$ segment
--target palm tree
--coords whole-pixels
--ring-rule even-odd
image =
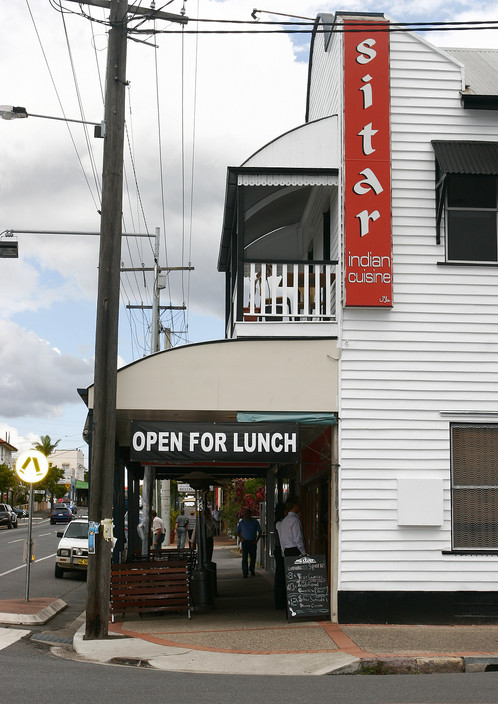
[[[42,453],[47,457],[51,455],[59,443],[60,439],[54,442],[53,443],[49,435],[40,435],[40,442],[38,442],[34,445],[34,449]]]

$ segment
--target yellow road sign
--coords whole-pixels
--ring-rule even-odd
[[[47,457],[37,450],[28,450],[20,454],[16,461],[16,474],[24,481],[30,483],[35,483],[44,479],[47,474],[49,469],[49,465]]]

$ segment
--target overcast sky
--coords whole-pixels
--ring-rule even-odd
[[[195,267],[193,272],[171,272],[161,296],[161,305],[186,305],[186,312],[163,313],[162,324],[174,330],[173,345],[223,338],[224,276],[216,271],[227,167],[239,165],[268,141],[304,122],[309,36],[258,32],[247,34],[159,34],[128,43],[125,165],[124,232],[153,234],[160,227],[160,265]],[[92,383],[99,237],[18,233],[19,259],[0,259],[0,435],[20,450],[29,449],[43,433],[60,442],[59,448],[87,448],[81,435],[87,411],[76,390]],[[18,0],[3,7],[0,52],[0,105],[24,106],[30,114],[100,122],[103,118],[103,99],[107,40],[104,10],[83,5],[95,21],[81,16],[78,3],[64,2],[64,15],[51,0]],[[103,141],[93,137],[93,127],[34,117],[22,120],[0,121],[0,230],[98,233]],[[382,12],[397,22],[498,20],[498,1],[473,3],[444,0],[409,2],[392,0],[383,4],[350,0],[337,6],[303,0],[273,0],[263,9],[313,18],[319,13],[340,10]],[[122,274],[119,346],[120,365],[134,361],[150,351],[150,311],[128,310],[126,304],[151,304],[151,274]],[[250,20],[255,0],[187,0],[188,30],[241,29],[241,25],[196,23],[194,19]],[[498,46],[498,31],[429,32],[426,39],[440,46]],[[152,266],[152,239],[125,237],[121,254],[125,267]],[[157,20],[155,29],[179,31],[181,26]],[[178,15],[182,10],[182,0],[175,0],[164,9]],[[284,20],[279,16],[260,13],[261,20]],[[267,29],[261,23],[249,29]]]

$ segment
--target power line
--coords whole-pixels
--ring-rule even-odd
[[[37,26],[30,5],[29,0],[25,0],[28,10],[40,47],[56,96],[64,118],[66,118],[66,116],[60,95],[56,85],[55,81]],[[66,126],[78,160],[81,169],[96,210],[99,211],[99,204],[95,198],[80,157],[69,123],[66,120]]]
[[[79,107],[82,120],[85,121],[86,119],[81,96],[72,54],[64,13],[61,13],[61,19],[63,24],[64,32],[69,59]],[[99,200],[101,196],[101,185],[98,175],[96,162],[92,145],[89,138],[88,129],[87,125],[85,123],[84,130],[85,138],[95,185]]]
[[[366,23],[370,32],[391,33],[413,31],[470,31],[498,29],[498,21],[440,22],[394,23],[386,21],[380,22],[356,20],[355,24],[346,21],[341,24],[328,24],[323,22],[319,25],[307,23],[280,23],[265,22],[266,25],[278,25],[280,29],[208,29],[204,30],[196,29],[191,30],[183,28],[179,30],[173,29],[164,29],[158,30],[129,28],[129,33],[146,34],[213,34],[217,35],[246,34],[290,34],[353,33],[364,32]],[[245,24],[249,21],[239,20],[217,20],[199,19],[198,22],[212,22],[222,24]],[[304,29],[293,29],[297,25],[306,25]],[[281,28],[282,26],[291,27],[288,29]],[[257,25],[263,24],[258,21]],[[358,27],[358,23],[363,25]]]

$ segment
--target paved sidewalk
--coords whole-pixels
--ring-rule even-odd
[[[217,565],[217,593],[214,609],[194,612],[190,620],[184,614],[144,615],[129,615],[123,620],[109,625],[109,639],[85,641],[83,619],[75,624],[72,648],[78,658],[95,662],[147,666],[152,668],[173,671],[231,674],[316,675],[366,672],[381,673],[467,672],[498,668],[498,625],[476,626],[442,626],[338,625],[325,621],[303,621],[287,623],[284,611],[274,610],[272,577],[259,568],[254,578],[243,579],[239,556],[232,541],[220,538],[216,543],[214,559]],[[13,623],[7,621],[6,602],[0,602],[0,624]]]
[[[83,630],[76,634],[73,647],[81,656],[106,662],[144,665],[163,670],[230,674],[315,675],[365,672],[394,673],[425,672],[462,672],[498,668],[498,626],[400,626],[338,625],[325,621],[287,622],[285,612],[275,610],[273,598],[273,578],[259,568],[254,578],[242,579],[240,556],[231,540],[217,538],[214,559],[217,565],[218,592],[214,609],[194,613],[189,621],[186,616],[162,615],[126,616],[125,620],[110,624],[111,640],[97,644],[83,640]]]

